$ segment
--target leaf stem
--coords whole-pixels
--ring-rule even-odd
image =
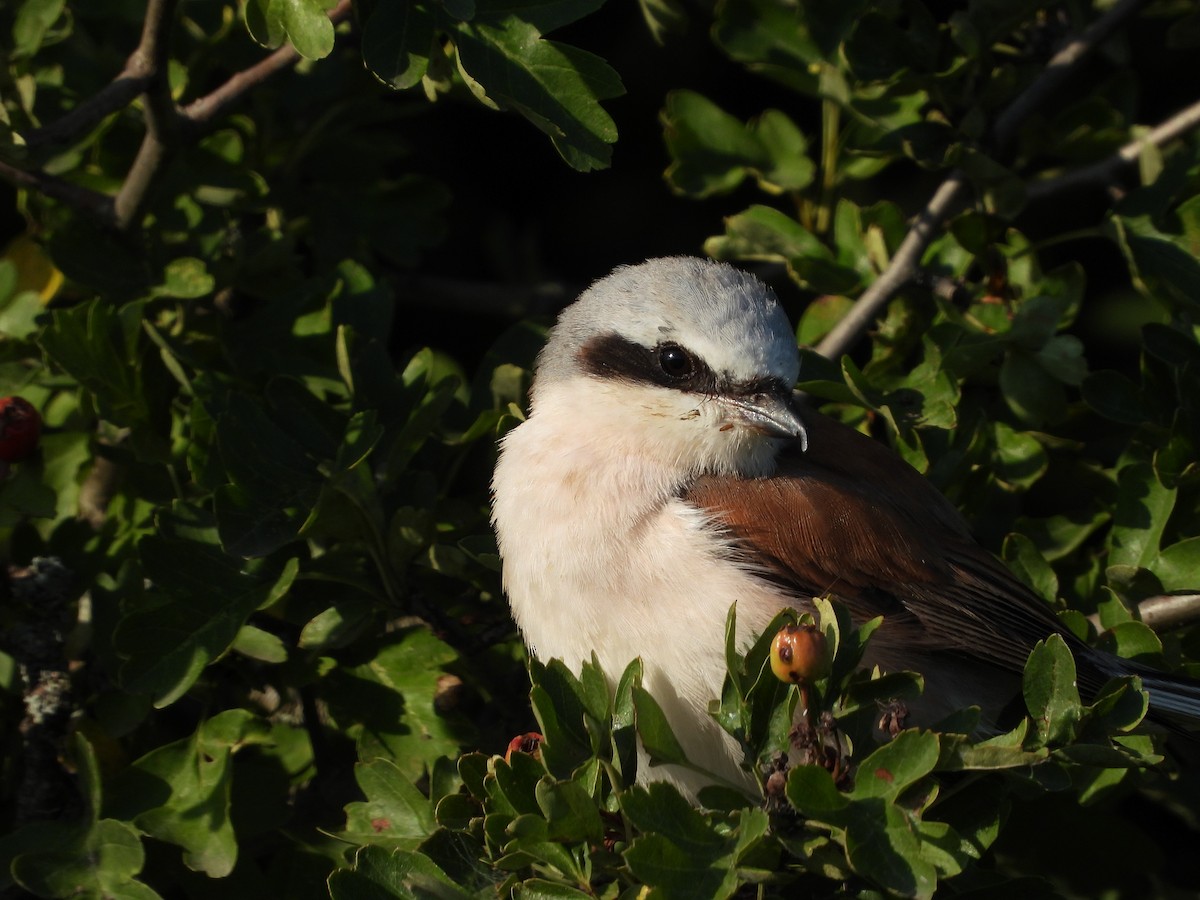
[[[815,226],[815,230],[819,235],[829,231],[834,191],[837,183],[837,167],[840,132],[840,105],[826,97],[822,102],[821,182]]]

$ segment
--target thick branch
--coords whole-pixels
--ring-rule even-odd
[[[68,143],[91,130],[110,115],[126,107],[144,91],[150,79],[144,75],[132,75],[122,72],[119,76],[95,94],[55,121],[24,135],[26,146],[33,150]]]
[[[57,120],[25,135],[25,143],[29,148],[34,149],[68,143],[89,131],[110,115],[124,108],[146,91],[159,72],[165,71],[167,52],[166,31],[172,22],[177,0],[149,0],[139,43],[128,59],[122,72],[109,84]]]
[[[1102,160],[1058,176],[1031,183],[1027,188],[1027,199],[1036,200],[1067,190],[1094,185],[1109,185],[1116,179],[1122,169],[1138,160],[1147,147],[1160,146],[1200,126],[1200,100],[1160,124],[1143,136],[1122,146],[1117,152]]]
[[[939,187],[925,208],[917,217],[901,245],[882,274],[859,298],[849,312],[817,346],[817,352],[829,359],[838,358],[854,345],[893,295],[912,277],[922,256],[941,224],[954,209],[966,182],[962,172],[955,170]],[[1002,149],[1013,138],[1020,123],[1057,88],[1070,70],[1146,0],[1122,0],[1055,54],[1041,74],[998,119],[993,132],[996,144]]]
[[[1148,598],[1138,604],[1138,615],[1142,622],[1156,631],[1164,631],[1200,620],[1200,593],[1161,595]]]
[[[41,171],[29,172],[12,166],[0,159],[0,176],[15,186],[35,190],[44,195],[63,202],[107,224],[113,224],[112,206],[112,199],[106,195]]]

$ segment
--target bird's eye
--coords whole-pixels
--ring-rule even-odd
[[[672,378],[684,378],[694,373],[695,366],[692,356],[680,346],[673,344],[665,344],[659,350],[659,363],[664,373]]]

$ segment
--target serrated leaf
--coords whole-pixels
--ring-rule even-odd
[[[760,188],[770,193],[800,190],[811,182],[815,167],[805,154],[807,144],[804,135],[786,115],[776,110],[767,110],[760,118],[745,125],[700,94],[689,91],[676,91],[669,95],[662,116],[666,143],[673,160],[664,175],[675,191],[699,198],[730,191],[748,176],[757,177]]]
[[[157,748],[133,763],[114,783],[109,811],[135,824],[150,835],[183,848],[185,865],[217,879],[230,873],[238,857],[238,846],[230,815],[232,771],[231,758],[242,746],[267,741],[270,730],[266,722],[243,710],[231,708],[203,722],[191,737]]]
[[[137,830],[128,823],[109,818],[99,820],[79,838],[77,846],[58,847],[18,856],[12,863],[11,872],[16,883],[37,896],[52,897],[92,896],[125,900],[151,900],[161,895],[133,878],[143,868],[144,852]]]
[[[378,844],[393,848],[416,849],[434,830],[436,826],[433,810],[429,801],[391,761],[386,759],[375,759],[355,765],[355,778],[366,799],[348,804],[345,808],[347,820],[344,836],[356,844]]]
[[[364,846],[355,853],[353,868],[339,868],[328,877],[328,889],[331,900],[412,900],[416,897],[444,900],[471,900],[475,895],[462,889],[435,863],[425,855],[400,849],[391,850],[378,846]]]
[[[177,700],[197,679],[204,668],[229,648],[252,612],[282,596],[290,587],[298,571],[298,559],[288,560],[278,575],[256,577],[242,573],[240,564],[214,546],[190,541],[151,536],[138,545],[143,567],[160,596],[151,604],[131,611],[120,622],[113,642],[125,658],[120,670],[121,683],[128,691],[149,694],[159,708]]]

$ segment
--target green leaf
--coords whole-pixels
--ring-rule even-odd
[[[285,39],[290,41],[298,52],[307,59],[322,59],[332,51],[334,40],[334,29],[326,11],[327,7],[323,0],[251,0],[245,7],[246,24],[253,38],[264,46],[272,48],[280,46]]]
[[[1200,295],[1200,264],[1191,248],[1179,236],[1163,233],[1156,228],[1148,216],[1129,217],[1111,216],[1106,223],[1106,229],[1124,253],[1136,286],[1149,296],[1169,297],[1186,306],[1194,308]]]
[[[907,788],[931,772],[938,761],[940,751],[937,735],[929,731],[908,730],[902,732],[864,759],[859,766],[852,795],[857,799],[865,797],[881,797],[893,802]]]
[[[655,895],[672,900],[689,900],[696,897],[727,898],[733,896],[737,888],[737,872],[732,867],[719,865],[710,855],[693,853],[657,833],[645,833],[636,838],[623,857],[634,876],[644,883],[655,888]]]
[[[590,794],[574,781],[561,781],[553,782],[543,778],[535,785],[535,794],[538,805],[547,822],[549,839],[561,843],[588,841],[594,843],[603,840],[604,825],[595,802]]]
[[[679,0],[639,0],[639,5],[646,23],[656,43],[662,45],[668,35],[680,33],[686,30],[688,19],[686,8]]]
[[[238,392],[228,396],[224,412],[217,421],[217,437],[224,469],[232,483],[219,489],[215,496],[215,507],[222,544],[230,553],[248,557],[265,556],[295,539],[317,500],[323,481],[315,461],[304,446],[276,423],[263,407],[248,395]]]
[[[41,47],[47,33],[62,15],[65,5],[65,0],[25,0],[20,5],[12,25],[13,48],[13,58],[34,56]]]
[[[818,92],[823,54],[807,26],[806,17],[799,9],[767,0],[745,0],[745,2],[721,4],[717,9],[717,19],[713,28],[713,36],[718,45],[734,59],[745,64],[747,68],[803,93],[813,95]]]
[[[151,419],[148,394],[143,378],[145,374],[140,353],[139,339],[141,330],[140,304],[131,304],[119,312],[111,303],[93,301],[68,309],[55,310],[47,327],[43,329],[39,342],[50,357],[94,394],[100,416],[115,424],[135,428],[149,424]],[[136,321],[136,330],[128,327],[130,320]]]
[[[1177,491],[1161,484],[1150,465],[1145,463],[1135,463],[1124,466],[1118,473],[1118,494],[1112,529],[1109,540],[1109,566],[1149,567],[1158,557],[1163,533],[1175,503]]]
[[[233,650],[249,658],[268,663],[282,663],[287,661],[288,655],[283,640],[276,635],[251,625],[244,625],[239,630],[231,646]]]
[[[419,84],[428,68],[435,37],[434,19],[424,8],[413,3],[393,2],[379,3],[363,24],[362,43],[363,60],[370,72],[393,89],[403,90]]]
[[[434,862],[423,854],[399,849],[390,850],[380,846],[366,846],[358,849],[354,856],[354,868],[339,868],[328,877],[328,889],[331,900],[413,900],[431,898],[439,900],[471,900],[475,895],[464,890]]]
[[[848,825],[845,839],[847,859],[855,871],[895,893],[905,897],[930,898],[937,884],[937,870],[924,857],[922,845],[912,821],[899,807],[889,804],[876,807],[877,799],[869,809],[861,812]]]
[[[764,260],[790,263],[798,259],[832,261],[832,254],[811,232],[794,219],[771,207],[756,205],[726,220],[726,234],[721,237],[710,238],[705,245],[706,252],[718,259],[731,260]]]
[[[786,115],[776,110],[768,110],[757,120],[745,125],[699,94],[687,90],[669,93],[662,117],[666,143],[673,160],[664,175],[676,191],[698,198],[731,191],[747,176],[758,178],[760,188],[770,193],[801,190],[811,182],[815,167],[805,154],[807,145],[803,134]]]
[[[625,860],[635,876],[664,896],[673,898],[706,897],[730,897],[737,886],[735,863],[736,843],[720,832],[672,787],[662,782],[629,789],[621,798],[622,811],[641,833],[625,853]]]
[[[132,879],[143,867],[144,852],[137,830],[128,823],[109,818],[98,821],[79,838],[77,845],[45,850],[18,856],[11,865],[12,877],[18,885],[38,896],[45,897],[66,897],[83,896],[124,900],[150,900],[161,896],[145,885]]]
[[[476,97],[490,106],[517,111],[547,135],[565,161],[580,172],[608,167],[611,159],[611,145],[616,139],[616,127],[599,102],[620,95],[624,90],[616,73],[600,58],[570,46],[543,39],[535,25],[514,16],[491,25],[480,21],[459,24],[454,33],[460,71]]]
[[[1061,636],[1052,635],[1044,641],[1039,642],[1031,653],[1024,670],[1023,689],[1026,704],[1044,743],[1057,744],[1070,739],[1083,712],[1076,682],[1076,666],[1070,650]]]
[[[1116,623],[1102,634],[1100,645],[1119,657],[1152,666],[1163,667],[1163,645],[1157,634],[1139,620]]]
[[[139,759],[115,780],[108,810],[154,837],[184,848],[184,864],[215,879],[230,874],[238,856],[238,846],[230,815],[233,754],[246,745],[266,742],[270,729],[264,721],[241,709],[230,709],[204,721],[191,737],[159,747]]]
[[[459,716],[441,712],[436,704],[440,685],[446,674],[444,669],[458,658],[456,651],[425,628],[414,627],[389,635],[389,640],[370,660],[360,665],[343,667],[327,679],[326,691],[332,715],[346,723],[348,731],[358,739],[360,759],[385,758],[395,764],[409,781],[419,780],[439,757],[456,755],[462,742],[470,737],[468,723]]]
[[[367,799],[349,804],[345,807],[347,821],[344,838],[358,844],[379,844],[392,848],[415,849],[434,831],[436,824],[430,802],[390,760],[374,759],[355,766],[355,778]]]
[[[1044,599],[1052,603],[1057,602],[1059,585],[1056,573],[1034,544],[1025,534],[1012,533],[1005,537],[1002,553],[1004,560],[1017,577]]]
[[[531,665],[533,685],[530,695],[534,713],[546,742],[543,746],[543,756],[550,771],[564,778],[579,765],[591,757],[591,740],[584,723],[585,705],[582,698],[583,686],[560,660],[552,660],[547,666]]]
[[[143,567],[154,586],[155,599],[125,616],[119,623],[113,642],[125,658],[120,670],[121,683],[128,691],[150,694],[158,708],[173,703],[193,684],[205,667],[231,647],[251,612],[276,600],[289,590],[298,570],[298,560],[290,559],[278,574],[246,575],[239,564],[213,545],[150,535],[138,545]]]
[[[652,764],[688,764],[686,754],[675,735],[665,714],[657,702],[649,692],[640,686],[634,686],[632,692],[633,701],[636,712],[637,732]]]
[[[191,256],[172,260],[165,268],[163,282],[155,289],[155,293],[160,296],[184,299],[196,299],[212,293],[215,285],[215,279],[208,271],[203,260]]]
[[[1200,537],[1190,537],[1173,544],[1163,550],[1153,567],[1153,572],[1159,579],[1165,591],[1183,591],[1195,589],[1200,583]]]
[[[1015,349],[1006,355],[999,374],[999,383],[1004,400],[1015,415],[1031,426],[1038,427],[1061,421],[1066,416],[1066,396],[1060,382],[1046,373],[1035,357]]]

